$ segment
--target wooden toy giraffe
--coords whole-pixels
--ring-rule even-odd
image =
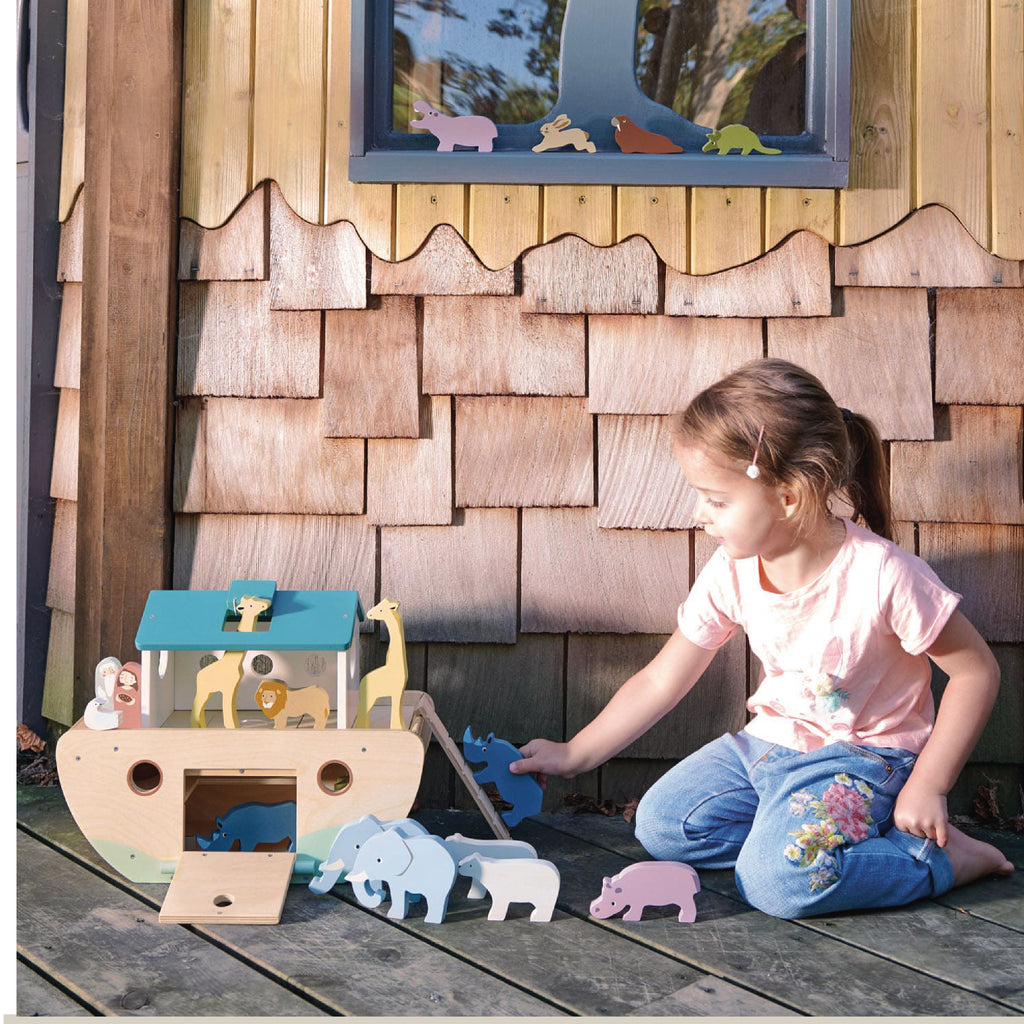
[[[391,703],[390,729],[402,729],[406,728],[401,711],[401,701],[408,677],[408,671],[403,623],[399,610],[399,602],[392,599],[384,598],[367,612],[368,619],[383,621],[388,628],[389,642],[384,665],[365,674],[360,681],[360,695],[355,727],[368,727],[368,712],[381,697],[390,697]]]
[[[196,695],[192,706],[190,722],[192,727],[206,728],[205,707],[213,693],[221,693],[223,710],[223,723],[226,728],[239,728],[236,706],[236,692],[243,675],[242,663],[247,651],[226,651],[221,658],[199,670],[196,677]],[[235,609],[241,616],[237,632],[254,632],[257,617],[271,606],[271,599],[245,595],[235,603]]]

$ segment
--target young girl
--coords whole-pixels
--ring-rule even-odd
[[[636,813],[636,836],[652,856],[709,868],[735,868],[736,885],[748,903],[773,916],[791,917],[897,904],[935,895],[989,873],[1009,874],[1014,868],[997,848],[970,838],[947,822],[946,797],[982,731],[997,694],[1000,672],[988,647],[956,606],[959,600],[923,561],[892,544],[886,463],[877,433],[868,418],[839,409],[816,378],[788,362],[768,358],[747,364],[700,394],[671,424],[676,457],[699,499],[694,519],[719,545],[679,610],[678,627],[654,660],[627,681],[598,716],[566,744],[534,738],[512,770],[571,777],[601,764],[649,729],[692,688],[724,642],[742,628],[763,669],[761,684],[746,705],[754,717],[741,732],[712,741],[670,770],[642,799]],[[929,658],[950,677],[936,718],[931,694]],[[853,507],[851,519],[836,516],[831,502],[838,497]]]

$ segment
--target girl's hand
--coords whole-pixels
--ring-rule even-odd
[[[520,748],[523,758],[510,764],[509,769],[514,774],[534,773],[543,788],[546,784],[546,775],[554,775],[569,778],[579,773],[578,769],[573,765],[568,744],[542,739],[534,739]]]
[[[916,785],[912,776],[898,795],[893,814],[894,825],[902,831],[918,837],[934,840],[939,847],[944,847],[948,840],[948,815],[945,795],[930,788]]]

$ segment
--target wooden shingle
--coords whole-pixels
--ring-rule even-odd
[[[456,399],[455,501],[458,507],[582,506],[594,504],[594,472],[593,421],[584,398],[502,396],[498,397],[461,397]]]
[[[269,249],[269,184],[263,183],[250,193],[222,226],[215,229],[204,228],[193,220],[185,219],[181,221],[178,257],[178,277],[179,281],[194,280],[265,280],[268,275]]]
[[[987,641],[1018,643],[1024,641],[1024,528],[1018,526],[948,523],[921,523],[919,527],[919,554],[947,585],[964,596],[960,609]]]
[[[70,727],[74,722],[73,692],[74,688],[74,651],[75,615],[55,609],[50,613],[50,624],[42,699],[41,713],[44,718]]]
[[[452,226],[445,224],[435,228],[414,255],[400,262],[389,262],[372,255],[370,291],[376,294],[427,295],[513,295],[515,287],[513,264],[493,272],[478,260],[462,237]]]
[[[524,509],[522,513],[522,572],[521,627],[523,632],[552,632],[667,633],[674,629],[676,608],[689,590],[690,541],[688,533],[600,529],[596,509]]]
[[[56,358],[53,384],[59,388],[80,388],[82,313],[82,283],[65,282],[62,289],[61,307]]]
[[[674,457],[664,417],[654,416],[603,416],[598,416],[598,491],[599,525],[603,528],[624,528],[666,530],[692,527],[697,494],[688,485]]]
[[[1017,407],[949,406],[937,421],[936,440],[932,442],[897,442],[891,448],[892,498],[894,516],[915,521],[1024,524],[1021,477],[1022,443],[1022,409]]]
[[[790,360],[817,375],[839,405],[872,418],[883,438],[930,439],[934,433],[927,297],[925,289],[846,289],[842,293],[843,316],[807,319],[783,318],[768,320],[768,355]]]
[[[552,729],[551,738],[562,739],[564,636],[520,635],[514,644],[431,645],[427,668],[427,688],[450,735],[459,742],[468,726],[475,736],[492,732],[515,743],[531,739],[542,722]]]
[[[740,365],[762,356],[762,328],[760,320],[748,319],[741,320],[700,318],[594,316],[589,318],[589,356],[590,410],[595,413],[668,415],[681,410],[697,393]]]
[[[50,497],[72,501],[78,501],[78,462],[80,393],[79,389],[61,388],[59,397],[50,485]]]
[[[724,733],[738,731],[746,723],[744,713],[746,660],[744,638],[740,635],[730,640],[719,652],[695,689],[650,730],[623,750],[620,756],[636,758],[681,758]],[[581,635],[568,636],[567,691],[567,733],[570,738],[599,713],[622,684],[655,656],[668,638],[663,635],[643,636]]]
[[[638,236],[606,248],[595,246],[578,237],[569,235],[524,253],[522,264],[522,302],[524,311],[539,313],[655,313],[659,307],[658,259],[650,243]]]
[[[939,289],[936,298],[935,356],[936,371],[935,396],[937,402],[957,404],[1001,405],[1024,404],[1024,289],[971,289]]]
[[[218,396],[311,398],[319,396],[320,380],[321,314],[317,311],[279,312],[270,308],[270,284],[265,282],[204,281],[179,284],[178,358],[176,387],[178,395],[214,395]]]
[[[326,438],[323,433],[322,402],[317,400],[208,398],[183,400],[178,411],[175,457],[174,510],[184,512],[351,514],[363,513],[364,441]]]
[[[704,276],[684,274],[667,267],[665,283],[665,312],[670,315],[691,316],[756,317],[828,316],[832,308],[831,288],[829,280],[829,244],[811,231],[799,231],[769,253],[743,266]]]
[[[84,207],[84,201],[80,192],[68,217],[60,226],[60,234],[58,246],[57,282],[82,282],[83,276]]]
[[[375,596],[376,532],[365,516],[241,515],[177,515],[175,522],[173,586],[178,589],[224,589],[235,579],[274,579],[280,589],[358,589],[365,607],[369,607]]]
[[[415,300],[404,295],[384,298],[379,309],[325,312],[324,409],[325,433],[332,437],[419,437],[419,379]]]
[[[457,513],[451,526],[381,527],[381,592],[401,601],[406,637],[410,641],[514,643],[516,638],[517,546],[517,511],[508,509],[473,509]]]
[[[1020,287],[1022,283],[1020,263],[993,256],[977,243],[953,213],[941,206],[929,206],[917,210],[898,225],[875,239],[858,245],[836,248],[834,255],[834,281],[837,286],[938,288],[951,287]]]
[[[308,223],[292,211],[277,185],[272,181],[270,209],[270,262],[271,308],[284,310],[359,309],[367,306],[368,252],[351,222],[343,221],[325,226]]]
[[[452,454],[452,421],[451,398],[446,396],[423,396],[420,401],[419,435],[417,439],[370,439],[367,443],[367,517],[375,524],[391,526],[416,525],[443,525],[451,523],[453,511]]]
[[[77,511],[77,501],[56,500],[46,597],[46,603],[49,608],[71,613],[75,610]]]
[[[429,394],[501,394],[584,395],[586,388],[585,317],[578,315],[536,315],[524,313],[517,298],[426,297],[423,302],[423,390]]]

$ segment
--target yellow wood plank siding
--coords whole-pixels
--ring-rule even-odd
[[[350,183],[348,176],[350,60],[350,20],[348,2],[330,3],[327,63],[327,82],[324,149],[325,157],[323,223],[332,223],[339,220],[350,220],[365,244],[378,257],[389,260],[393,257],[394,187],[389,184]]]
[[[67,28],[65,68],[65,87],[62,150],[62,163],[59,199],[59,221],[64,222],[69,216],[76,196],[84,180],[87,25],[87,0],[67,0]]]
[[[851,157],[848,187],[839,193],[838,244],[854,244],[878,235],[905,217],[911,210],[913,101],[912,78],[913,3],[888,0],[853,0],[851,54]]]
[[[468,243],[483,264],[494,270],[509,266],[523,251],[540,242],[541,226],[540,221],[541,191],[539,187],[526,185],[472,185],[469,190]]]
[[[186,5],[182,111],[181,209],[187,217],[209,228],[222,225],[254,186],[250,172],[250,134],[253,19],[255,0],[225,0],[217,5],[191,2]]]
[[[327,0],[259,0],[256,7],[254,57],[255,73],[253,107],[253,184],[269,179],[277,181],[288,203],[305,221],[321,222],[324,160],[324,123],[326,100],[326,26]]]
[[[721,188],[703,187],[692,189],[690,204],[690,273],[699,274],[712,273],[753,260],[763,253],[762,210],[762,190],[755,188]]]
[[[917,87],[915,137],[917,160],[917,207],[938,202],[951,208],[979,243],[989,246],[988,153],[989,125],[987,67],[988,41],[988,0],[928,0],[919,4],[916,37]]]
[[[453,223],[488,267],[506,266],[528,247],[570,232],[603,246],[639,233],[650,240],[663,260],[676,269],[707,273],[754,258],[796,230],[810,229],[836,244],[856,244],[886,231],[915,209],[933,202],[948,206],[982,245],[1008,259],[1024,259],[1024,17],[1021,0],[852,0],[852,104],[850,186],[844,190],[733,190],[759,193],[758,203],[743,199],[743,225],[737,209],[719,210],[714,188],[577,186],[395,186],[350,183],[347,178],[349,79],[349,0],[226,0],[218,5],[187,0],[181,214],[207,227],[218,226],[263,178],[276,179],[293,210],[310,222],[350,221],[376,256],[393,261],[413,254],[436,223]],[[85,0],[70,0],[68,9],[67,90],[60,218],[65,221],[83,178]],[[696,224],[712,233],[694,238]],[[721,214],[722,233],[711,232]]]
[[[990,60],[989,65],[992,119],[991,148],[992,209],[991,252],[1016,259],[1024,254],[1024,87],[1024,2],[1020,0],[990,0]]]

